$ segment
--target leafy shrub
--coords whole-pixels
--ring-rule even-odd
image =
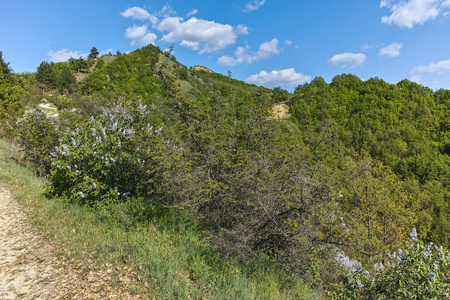
[[[60,136],[59,128],[54,118],[49,117],[43,112],[39,110],[34,110],[24,116],[26,117],[19,123],[19,140],[21,147],[25,153],[27,160],[31,162],[35,169],[41,176],[49,173],[51,164],[51,153],[59,142],[58,140]]]
[[[375,270],[374,274],[370,274],[359,266],[352,271],[348,277],[343,278],[342,285],[335,285],[335,291],[328,293],[334,299],[447,299],[450,295],[450,252],[446,251],[441,247],[437,247],[431,243],[425,245],[417,240],[417,235],[415,227],[410,234],[405,252],[400,249],[392,254],[388,254],[385,258],[385,264],[379,263],[375,266]]]
[[[65,109],[69,107],[71,103],[71,99],[65,95],[61,95],[54,99],[53,103],[57,106],[58,110],[60,110]]]
[[[152,185],[148,184],[149,164],[142,155],[144,151],[139,148],[138,132],[149,132],[149,135],[156,135],[161,131],[141,121],[146,114],[145,107],[140,106],[135,110],[119,105],[112,109],[106,109],[101,117],[89,119],[86,123],[65,135],[61,143],[52,154],[54,158],[52,165],[52,171],[49,177],[48,193],[61,197],[70,202],[92,205],[99,205],[103,203],[121,201],[133,196],[145,195],[152,192]]]

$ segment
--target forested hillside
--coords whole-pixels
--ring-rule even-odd
[[[420,286],[428,297],[439,297],[449,292],[450,281],[448,249],[450,245],[450,90],[435,91],[407,80],[391,85],[376,77],[365,81],[348,74],[336,76],[329,84],[319,77],[289,93],[279,88],[269,89],[248,84],[217,73],[188,69],[177,61],[170,51],[163,52],[157,47],[150,45],[128,54],[118,53],[99,57],[94,47],[88,59],[72,59],[63,63],[42,63],[33,74],[15,74],[3,60],[0,71],[1,131],[3,137],[20,144],[35,171],[48,179],[47,194],[70,204],[90,207],[94,210],[120,204],[142,203],[185,213],[196,223],[203,237],[221,259],[230,259],[248,266],[268,260],[282,281],[294,274],[322,294],[338,299],[356,299],[382,295],[388,298],[408,293],[417,294],[416,286]],[[272,106],[282,103],[289,105],[291,117],[279,120],[272,113]],[[398,261],[410,261],[414,257],[414,264],[406,270],[420,269],[420,274],[410,275]],[[45,110],[38,107],[47,101],[58,113],[58,117],[49,117]],[[146,223],[155,216],[143,214],[132,217]],[[433,249],[429,241],[445,247]],[[409,284],[401,283],[405,275]]]

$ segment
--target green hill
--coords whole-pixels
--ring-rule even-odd
[[[450,247],[450,158],[449,120],[450,90],[434,91],[407,80],[391,85],[378,78],[363,81],[352,74],[341,74],[328,83],[320,77],[297,88],[292,94],[279,88],[269,89],[248,84],[202,68],[186,68],[169,53],[151,45],[129,53],[88,59],[72,59],[64,63],[42,63],[35,74],[16,75],[15,86],[22,88],[20,105],[28,110],[19,123],[13,118],[6,123],[17,128],[16,134],[9,132],[10,138],[18,140],[37,171],[48,177],[48,195],[69,203],[99,209],[116,205],[132,205],[133,201],[146,201],[153,206],[187,214],[194,221],[202,236],[221,259],[233,259],[245,265],[252,265],[262,259],[273,262],[271,268],[292,274],[311,284],[318,290],[333,290],[350,277],[339,257],[358,260],[371,276],[378,276],[376,264],[385,264],[389,253],[405,248],[405,241],[412,228],[416,226],[420,240]],[[58,118],[49,118],[44,113],[29,111],[40,103],[44,97],[59,109]],[[139,222],[151,221],[152,215],[138,215]],[[285,118],[274,118],[274,111],[281,109]],[[448,283],[448,278],[443,275],[442,282]]]

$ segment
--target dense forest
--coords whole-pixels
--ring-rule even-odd
[[[386,299],[405,297],[413,299],[441,299],[450,291],[450,170],[450,90],[435,91],[408,80],[390,84],[377,77],[364,81],[351,74],[338,75],[329,83],[320,77],[298,87],[291,93],[280,88],[270,89],[248,84],[217,73],[186,67],[178,62],[170,50],[163,52],[157,47],[150,45],[127,54],[117,53],[100,57],[94,47],[87,59],[79,58],[60,63],[41,62],[35,73],[15,74],[0,55],[0,136],[20,145],[35,173],[47,177],[47,197],[56,197],[67,203],[88,206],[94,210],[101,207],[145,199],[149,204],[184,212],[196,220],[205,238],[223,259],[233,258],[244,264],[254,263],[256,257],[271,260],[276,268],[300,278],[332,299]],[[273,117],[274,104],[288,104],[291,114],[282,118]]]

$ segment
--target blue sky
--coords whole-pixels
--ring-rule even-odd
[[[210,0],[190,1],[172,0],[164,1],[118,0],[114,1],[88,0],[70,1],[0,0],[0,50],[15,72],[34,72],[42,61],[63,61],[71,57],[86,56],[94,45],[101,53],[128,52],[151,43],[165,49],[174,44],[176,59],[187,66],[200,64],[225,75],[230,69],[233,78],[269,87],[280,86],[289,90],[318,76],[323,76],[328,83],[336,75],[343,73],[352,73],[365,80],[377,76],[393,84],[406,78],[434,89],[443,88],[450,89],[450,0],[318,0],[314,1],[292,0],[238,0],[224,1]]]

